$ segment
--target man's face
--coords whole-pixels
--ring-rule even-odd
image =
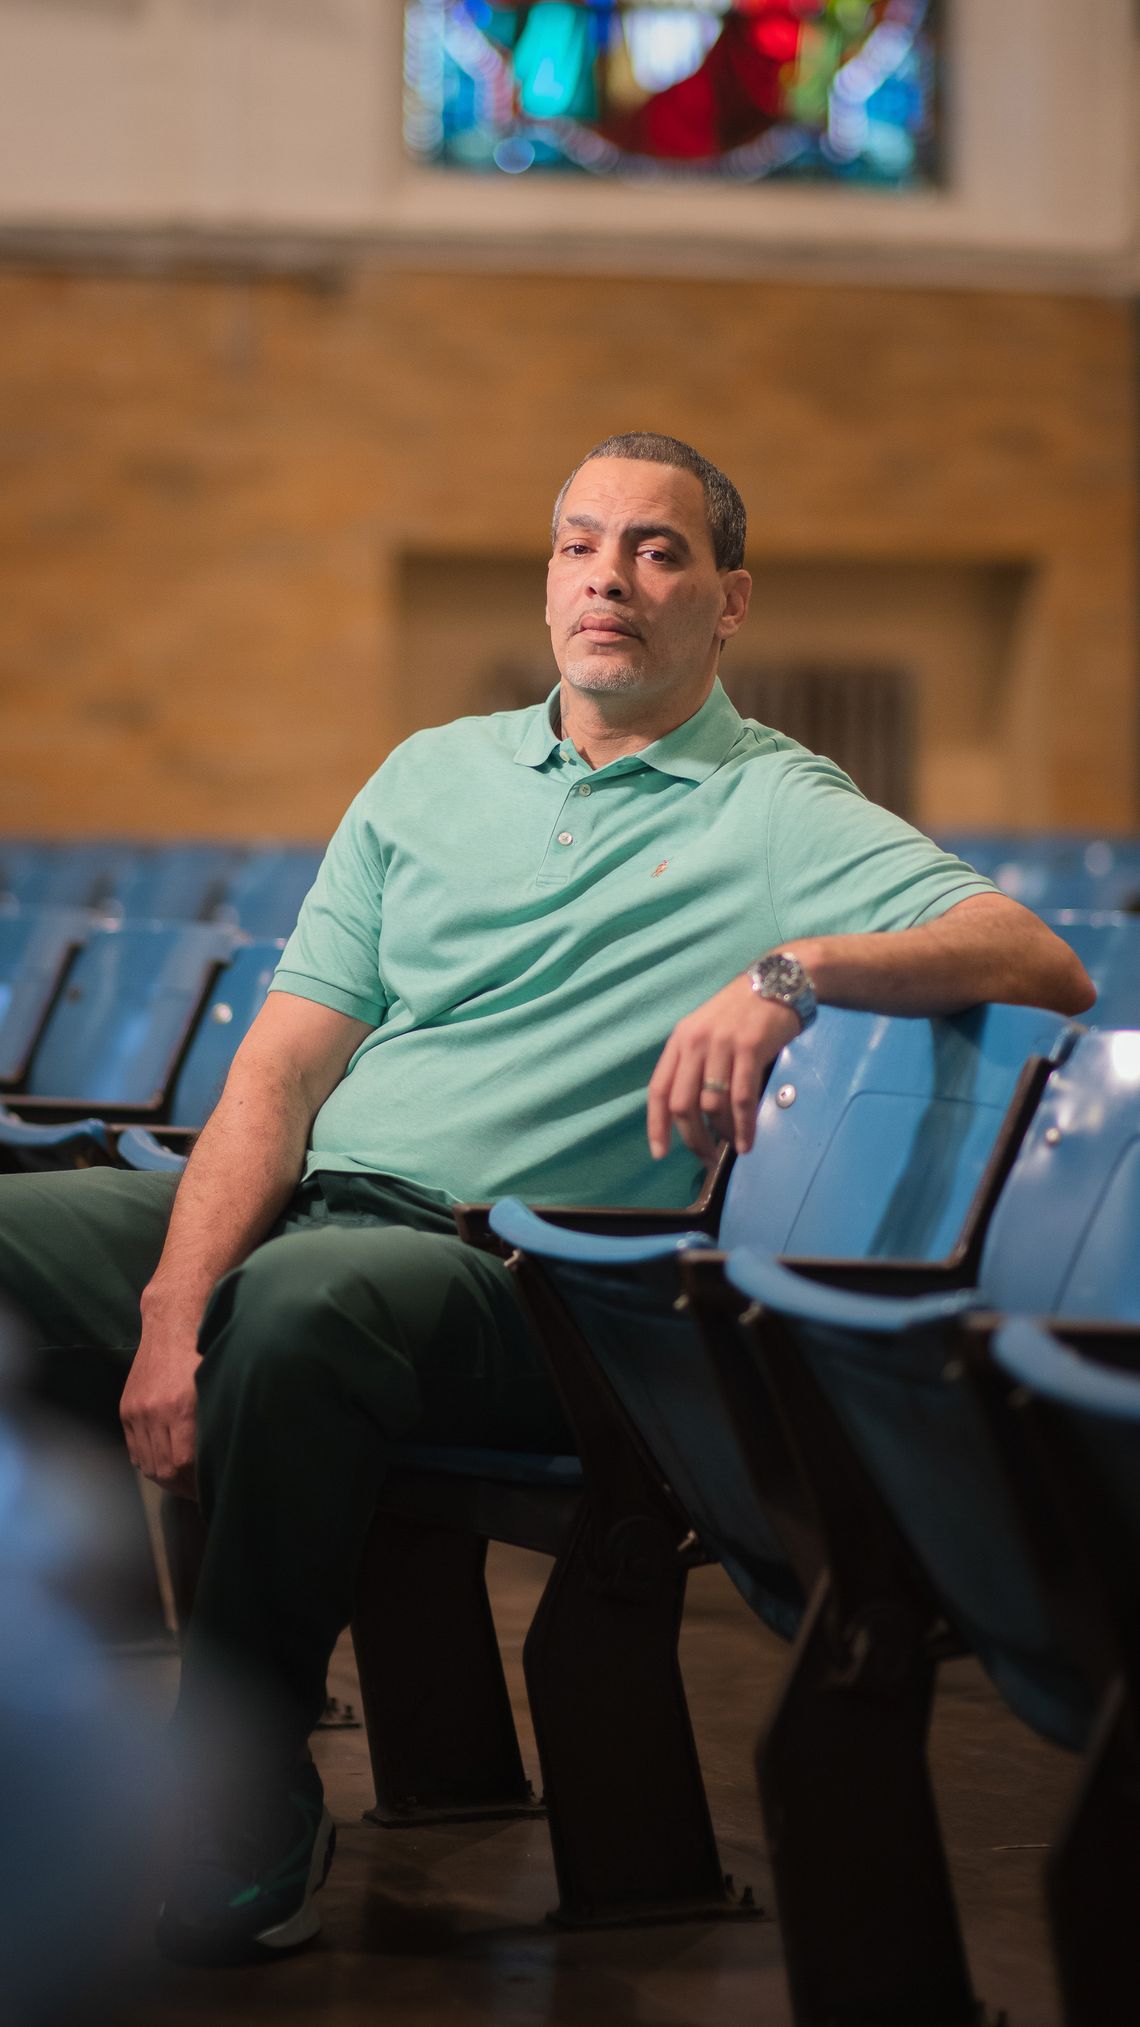
[[[576,474],[563,500],[547,582],[547,618],[556,662],[564,680],[576,691],[657,699],[668,694],[703,696],[717,667],[720,643],[736,631],[746,612],[751,582],[746,572],[717,570],[701,481],[688,471],[649,462],[614,457],[591,460]]]

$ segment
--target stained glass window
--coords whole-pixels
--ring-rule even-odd
[[[660,177],[684,174],[731,180],[826,179],[904,187],[930,183],[937,169],[937,0],[620,0],[537,0],[508,7],[486,0],[406,0],[404,64],[405,139],[412,156],[422,162],[509,176],[547,171]]]

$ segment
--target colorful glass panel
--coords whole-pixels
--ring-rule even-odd
[[[647,177],[688,174],[738,181],[799,177],[912,187],[933,181],[937,166],[937,0],[613,0],[536,0],[508,7],[485,0],[406,0],[404,67],[405,140],[410,153],[421,162],[510,175],[554,171]]]

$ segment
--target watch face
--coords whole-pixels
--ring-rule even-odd
[[[756,968],[766,996],[793,997],[801,991],[805,983],[805,972],[798,960],[783,954],[778,954],[763,958]]]

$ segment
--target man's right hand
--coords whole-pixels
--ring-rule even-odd
[[[196,1371],[199,1364],[198,1331],[214,1286],[267,1236],[299,1181],[312,1120],[372,1027],[347,1015],[286,992],[272,991],[237,1051],[220,1101],[197,1141],[177,1191],[165,1246],[154,1275],[141,1297],[142,1336],[119,1407],[131,1462],[150,1480],[182,1497],[195,1498]]]
[[[145,1317],[142,1337],[119,1405],[130,1461],[144,1476],[178,1497],[195,1498],[196,1371],[200,1361],[195,1333]]]

